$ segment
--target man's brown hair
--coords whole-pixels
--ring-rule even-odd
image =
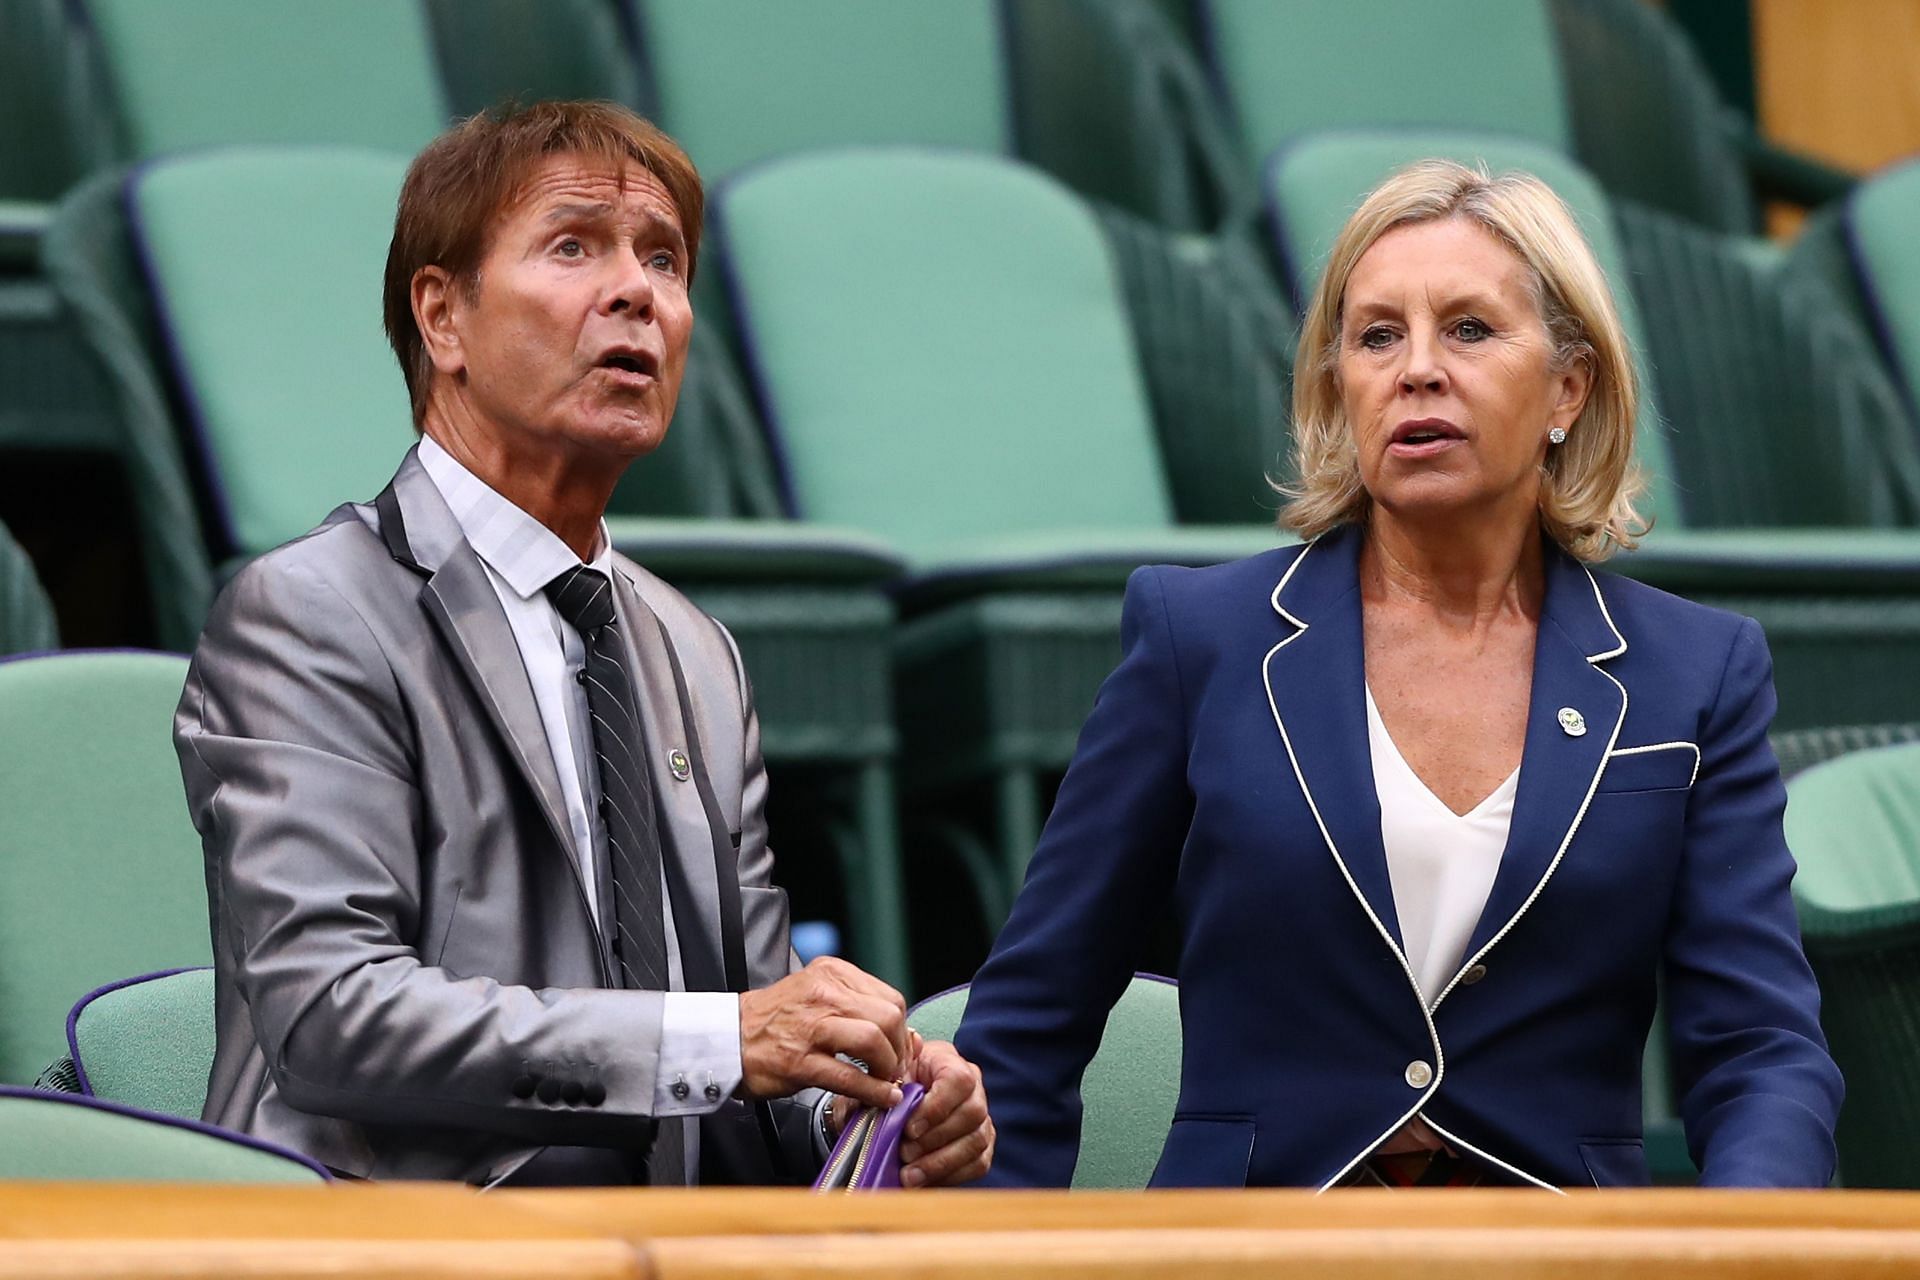
[[[416,429],[423,420],[433,369],[411,309],[411,283],[419,269],[436,264],[469,292],[478,285],[478,271],[494,228],[549,159],[563,155],[623,172],[635,164],[661,181],[676,206],[686,247],[689,283],[697,260],[704,201],[702,183],[691,160],[668,134],[624,107],[608,102],[542,102],[527,106],[508,105],[472,116],[436,138],[412,162],[402,187],[384,275],[383,306],[385,330],[406,378]]]

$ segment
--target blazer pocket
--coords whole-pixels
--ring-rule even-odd
[[[1593,1139],[1580,1142],[1579,1152],[1594,1187],[1646,1187],[1651,1185],[1650,1169],[1646,1160],[1642,1139]]]
[[[1176,1116],[1149,1185],[1153,1187],[1244,1187],[1247,1181],[1257,1125],[1251,1116],[1220,1115],[1216,1116]]]
[[[1608,757],[1597,788],[1598,793],[1623,793],[1689,789],[1698,770],[1699,750],[1693,743],[1673,743],[1647,748],[1617,750]]]

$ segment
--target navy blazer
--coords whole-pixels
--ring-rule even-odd
[[[1184,1050],[1180,1096],[1153,1186],[1334,1185],[1415,1113],[1493,1179],[1549,1186],[1643,1184],[1641,1059],[1663,974],[1685,1131],[1705,1185],[1826,1185],[1835,1169],[1833,1131],[1843,1087],[1818,1023],[1818,991],[1801,949],[1788,887],[1795,868],[1782,834],[1785,791],[1766,734],[1775,706],[1769,653],[1758,624],[1586,567],[1549,545],[1524,752],[1508,843],[1491,894],[1456,974],[1430,1004],[1420,997],[1402,947],[1383,846],[1367,736],[1357,530],[1206,569],[1142,568],[1127,585],[1122,661],[1101,689],[1012,913],[974,984],[957,1047],[982,1069],[999,1139],[990,1185],[1066,1186],[1079,1149],[1080,1079],[1155,915],[1171,903],[1178,917]]]

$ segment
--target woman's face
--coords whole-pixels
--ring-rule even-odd
[[[1538,505],[1540,474],[1551,426],[1572,429],[1587,395],[1590,373],[1582,361],[1561,372],[1553,369],[1551,341],[1534,300],[1527,265],[1501,241],[1470,218],[1452,218],[1398,227],[1379,238],[1356,263],[1345,291],[1337,363],[1340,392],[1358,453],[1361,480],[1373,501],[1388,512],[1409,519],[1508,511],[1529,520]]]

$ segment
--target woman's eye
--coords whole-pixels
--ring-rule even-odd
[[[1491,336],[1491,330],[1480,321],[1469,318],[1461,320],[1456,327],[1456,334],[1463,340],[1469,342],[1477,342]]]
[[[1379,350],[1390,344],[1394,336],[1391,330],[1383,326],[1372,326],[1362,331],[1359,337],[1359,342],[1362,347],[1371,350]]]

